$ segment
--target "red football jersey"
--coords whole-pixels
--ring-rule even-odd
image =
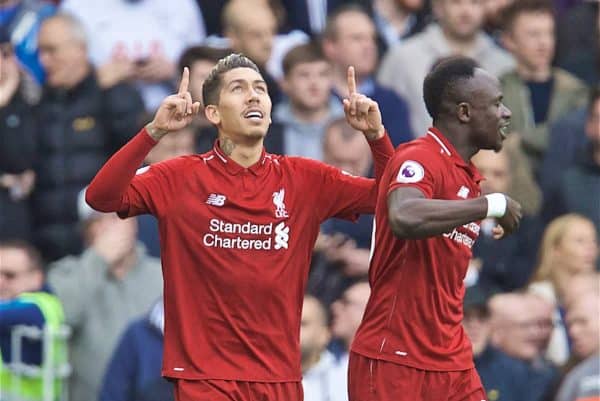
[[[131,180],[140,161],[155,143],[143,130],[122,149],[104,166],[88,189],[88,201],[100,208],[115,208],[123,218],[149,212],[158,218],[164,281],[165,322],[163,376],[188,379],[213,379],[272,382],[297,381],[301,379],[299,336],[302,304],[313,247],[322,221],[333,216],[354,219],[358,213],[374,213],[377,191],[375,180],[352,176],[330,166],[309,159],[263,154],[255,165],[245,169],[225,155],[217,146],[206,154],[180,157],[140,169]],[[381,172],[394,150],[386,137],[370,143],[376,156],[376,168]],[[100,198],[115,191],[120,192],[116,205]]]
[[[436,128],[431,128],[425,136],[400,146],[388,164],[381,181],[376,211],[376,225],[369,276],[372,291],[363,319],[352,346],[353,351],[371,358],[384,360],[424,370],[441,371],[461,370],[473,368],[471,345],[462,327],[464,287],[463,282],[472,253],[471,248],[479,233],[479,221],[467,224],[442,235],[419,240],[402,240],[394,237],[388,222],[388,195],[395,189],[405,186],[417,187],[427,198],[451,200],[467,199],[480,196],[479,182],[482,178],[472,163],[465,163],[447,139]]]

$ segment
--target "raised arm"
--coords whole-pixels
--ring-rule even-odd
[[[466,200],[442,200],[426,198],[422,192],[417,187],[400,187],[392,191],[388,197],[388,217],[392,231],[396,237],[404,239],[416,239],[439,235],[447,232],[459,226],[488,217],[496,217],[499,225],[494,230],[495,237],[499,238],[516,230],[521,218],[521,206],[508,196],[501,194],[494,194]]]
[[[157,111],[153,120],[137,135],[108,160],[92,181],[86,192],[86,202],[95,209],[104,212],[115,212],[123,211],[126,207],[126,192],[139,167],[150,150],[163,136],[170,132],[179,130],[188,125],[199,111],[200,107],[199,102],[193,103],[188,89],[189,81],[189,71],[187,67],[183,71],[181,82],[178,93],[165,98]]]
[[[347,122],[355,129],[361,131],[369,143],[373,156],[376,180],[379,182],[387,163],[393,154],[393,147],[388,135],[386,135],[378,103],[366,96],[357,92],[354,66],[349,66],[347,72],[348,98],[343,99],[343,104]]]

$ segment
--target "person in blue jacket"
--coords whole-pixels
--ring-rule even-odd
[[[45,74],[38,57],[37,37],[41,22],[46,18],[56,13],[56,6],[49,1],[37,0],[10,0],[0,2],[0,31],[9,38],[14,48],[17,57],[20,63],[24,68],[40,85],[44,83]]]
[[[105,374],[98,401],[173,401],[173,391],[172,384],[161,377],[161,371],[163,347],[164,313],[163,301],[161,297],[153,306],[147,316],[133,321],[126,329],[113,353]]]

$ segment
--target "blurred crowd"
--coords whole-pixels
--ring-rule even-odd
[[[493,221],[484,219],[465,281],[464,327],[473,344],[475,363],[491,401],[600,400],[600,265],[598,241],[600,229],[600,3],[596,0],[107,0],[0,0],[0,401],[55,400],[145,401],[173,399],[170,384],[161,378],[163,318],[160,248],[156,220],[151,215],[121,221],[116,215],[94,212],[84,201],[85,188],[105,161],[148,122],[162,99],[176,89],[183,67],[190,67],[190,91],[194,101],[201,101],[202,83],[218,59],[232,52],[243,53],[259,65],[273,101],[272,125],[264,144],[268,152],[317,159],[355,175],[372,176],[371,152],[363,136],[345,123],[341,101],[346,94],[346,68],[355,66],[358,91],[378,101],[386,129],[395,146],[424,135],[431,122],[422,99],[423,77],[438,60],[456,54],[472,57],[500,80],[506,105],[512,110],[511,134],[501,152],[480,151],[473,160],[484,177],[482,193],[504,192],[522,203],[525,215],[517,234],[499,241],[492,239]],[[369,296],[368,269],[373,216],[362,216],[356,224],[334,219],[324,222],[314,253],[303,311],[300,337],[305,401],[345,400],[348,351]],[[163,139],[146,158],[146,164],[212,149],[218,131],[200,114],[190,126]]]

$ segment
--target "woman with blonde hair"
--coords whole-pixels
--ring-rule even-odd
[[[563,365],[569,357],[567,337],[567,333],[562,320],[560,311],[567,288],[571,279],[577,276],[595,271],[599,253],[596,229],[592,221],[581,215],[570,213],[559,217],[551,221],[545,229],[540,246],[538,264],[528,291],[542,296],[555,304],[555,320],[556,324],[547,350],[546,357],[558,365]]]

